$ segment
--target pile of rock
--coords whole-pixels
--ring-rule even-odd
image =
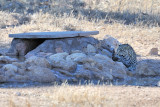
[[[71,83],[76,82],[88,80],[93,81],[113,81],[116,79],[126,80],[130,81],[129,78],[140,76],[160,76],[160,70],[159,72],[160,67],[160,63],[158,60],[157,62],[149,60],[143,60],[138,62],[137,69],[134,73],[128,71],[126,67],[120,62],[114,62],[112,59],[112,52],[120,43],[115,39],[110,36],[105,36],[103,40],[98,40],[92,37],[85,37],[63,38],[42,40],[38,43],[36,39],[33,43],[33,40],[14,39],[12,42],[11,48],[7,54],[12,55],[25,55],[24,61],[20,61],[17,59],[6,56],[0,56],[0,82],[9,82],[13,81],[20,82],[62,82],[66,80]],[[18,47],[22,45],[22,48]],[[34,47],[29,47],[32,46]]]
[[[25,60],[21,62],[15,59],[16,58],[11,58],[4,56],[0,59],[1,62],[5,62],[1,68],[1,82],[12,81],[24,82],[26,81],[49,82],[59,81],[61,82],[65,80],[72,82],[77,82],[80,80],[99,80],[103,81],[112,80],[115,78],[119,78],[122,79],[126,78],[126,67],[120,62],[114,62],[111,58],[113,49],[119,42],[115,39],[106,35],[106,38],[102,40],[98,40],[92,37],[81,37],[69,38],[46,40],[38,46],[36,45],[37,47],[30,52],[31,48],[28,48],[29,44],[34,44],[38,41],[34,43],[33,40],[14,39],[12,42],[12,46],[7,55],[25,55]],[[20,47],[17,46],[22,46]]]

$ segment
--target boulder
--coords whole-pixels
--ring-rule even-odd
[[[87,51],[86,49],[87,53],[96,53],[96,49],[93,45],[89,44],[87,46]]]
[[[106,49],[103,49],[101,52],[101,54],[108,56],[110,58],[112,58],[112,53]]]
[[[17,66],[17,67],[22,69],[26,69],[26,65],[27,66],[25,62],[12,62],[13,65]]]
[[[76,68],[76,63],[74,61],[70,60],[66,60],[66,58],[68,55],[69,54],[65,52],[63,53],[58,53],[50,56],[49,59],[51,62],[52,67],[56,68],[60,68],[67,71],[74,72]]]
[[[113,77],[110,73],[101,71],[99,70],[98,72],[94,70],[98,68],[94,67],[96,68],[93,67],[93,69],[89,68],[90,69],[87,68],[83,65],[79,65],[78,64],[77,69],[74,75],[74,76],[79,79],[90,80],[104,80],[105,81],[114,79],[113,78]]]
[[[55,75],[50,69],[38,66],[30,66],[29,68],[28,66],[28,71],[27,75],[29,76],[29,80],[36,82],[55,82],[56,80],[56,76]]]
[[[104,55],[98,54],[97,54],[94,56],[88,57],[81,60],[82,65],[83,63],[84,69],[86,69],[94,72],[103,73],[101,74],[106,73],[107,76],[108,74],[108,78],[112,78],[112,76],[118,78],[125,78],[127,74],[126,73],[126,67],[122,64],[124,63],[119,62],[115,62],[110,58]]]
[[[42,57],[33,56],[31,57],[27,59],[26,59],[25,63],[29,65],[34,65],[43,67],[50,68],[51,66],[48,60],[47,59]]]
[[[160,76],[160,61],[156,60],[148,59],[147,60],[143,60],[138,62],[136,70],[136,74],[143,76]]]
[[[0,63],[7,64],[18,61],[16,58],[12,58],[8,56],[0,56]]]
[[[82,59],[87,57],[87,55],[83,53],[74,53],[72,54],[67,56],[66,59],[67,61],[71,61],[78,62]]]
[[[6,79],[4,75],[0,75],[0,84],[2,82],[6,82]]]
[[[93,79],[93,75],[92,71],[84,69],[83,65],[77,65],[77,69],[75,73],[74,74],[75,77],[79,79],[82,79],[89,80]]]
[[[103,40],[100,41],[101,45],[101,46],[103,49],[107,49],[108,51],[113,52],[113,50],[118,48],[118,47],[121,43],[116,39],[108,35],[104,36]]]
[[[158,48],[152,48],[149,53],[149,55],[158,55]]]
[[[5,71],[12,71],[16,73],[18,70],[17,66],[16,66],[12,64],[8,64],[4,65],[2,69]]]
[[[66,58],[69,54],[65,52],[63,53],[58,53],[50,56],[49,58],[52,62],[56,62],[65,61]]]

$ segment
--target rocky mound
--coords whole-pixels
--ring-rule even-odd
[[[84,37],[68,38],[62,39],[46,40],[31,51],[26,53],[24,61],[20,61],[17,59],[6,56],[0,56],[0,81],[3,82],[58,82],[62,82],[67,81],[71,83],[77,83],[80,81],[94,81],[96,84],[99,80],[103,82],[112,81],[123,80],[123,84],[135,84],[138,77],[146,76],[143,79],[141,78],[141,83],[137,82],[142,86],[147,80],[145,78],[153,76],[158,76],[158,77],[153,84],[157,84],[157,80],[159,79],[160,73],[160,66],[155,66],[154,62],[155,63],[160,65],[160,62],[156,62],[145,60],[138,62],[137,69],[134,73],[127,70],[127,68],[120,62],[114,62],[111,57],[112,57],[112,53],[113,49],[117,47],[120,43],[115,39],[107,35],[103,40],[98,40],[94,38],[90,37]],[[158,69],[153,69],[156,67]]]

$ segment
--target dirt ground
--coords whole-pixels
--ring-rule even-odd
[[[160,89],[157,87],[150,87],[130,86],[104,86],[106,85],[100,86],[92,86],[94,85],[86,86],[71,86],[67,85],[59,86],[55,86],[51,85],[53,86],[40,86],[21,88],[0,88],[0,103],[1,107],[69,107],[73,106],[78,107],[85,107],[83,106],[90,107],[159,107],[160,105],[160,93]]]

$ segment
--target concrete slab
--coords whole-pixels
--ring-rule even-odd
[[[95,35],[99,34],[99,31],[64,31],[62,32],[33,32],[25,33],[13,34],[9,34],[9,37],[14,38],[29,39],[35,39],[42,38],[46,39],[57,38],[63,38],[74,37],[78,37],[82,36],[83,37],[87,36],[87,37],[91,35]]]

